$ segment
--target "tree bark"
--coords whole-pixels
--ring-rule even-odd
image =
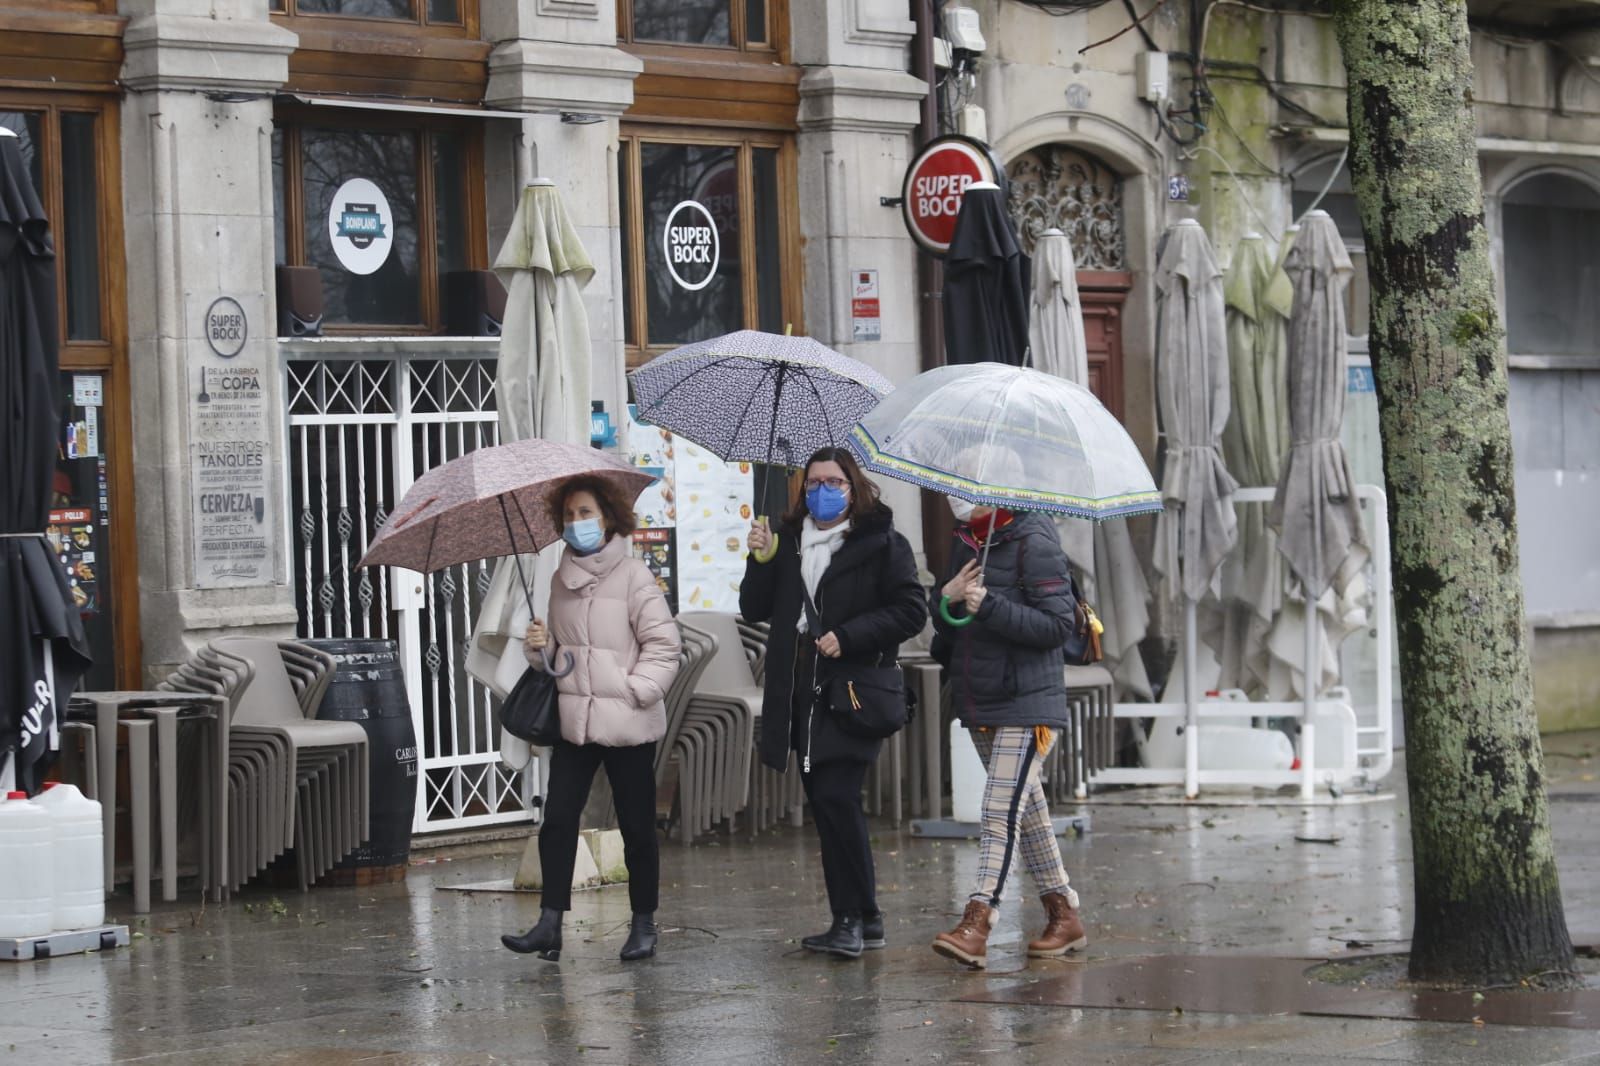
[[[1449,984],[1489,984],[1572,971],[1573,960],[1553,851],[1527,647],[1515,519],[1506,362],[1493,282],[1476,149],[1467,9],[1463,0],[1335,0],[1334,11],[1349,79],[1350,164],[1366,238],[1372,294],[1371,348],[1379,401],[1386,484],[1393,512],[1392,538],[1413,841],[1415,914],[1410,973],[1416,980]]]

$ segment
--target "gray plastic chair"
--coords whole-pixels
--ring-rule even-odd
[[[754,659],[741,627],[734,615],[709,612],[685,613],[684,622],[714,636],[718,647],[691,697],[690,710],[719,720],[726,747],[719,766],[720,779],[717,783],[718,820],[729,821],[748,806],[756,726],[761,714],[763,691],[753,675]]]
[[[300,644],[288,648],[292,663],[286,667],[284,642],[240,637],[215,640],[212,647],[247,660],[257,669],[255,679],[244,689],[235,717],[235,729],[274,732],[288,743],[297,781],[291,801],[309,800],[311,808],[295,814],[295,847],[301,886],[306,888],[369,836],[370,765],[366,730],[357,723],[307,719],[307,711],[313,713],[337,665],[330,655]],[[303,682],[300,692],[296,692],[291,673],[298,673]],[[311,676],[318,662],[323,667],[320,676]]]

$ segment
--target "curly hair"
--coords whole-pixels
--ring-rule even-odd
[[[842,469],[851,486],[848,513],[852,521],[881,507],[880,491],[877,485],[865,475],[854,456],[846,449],[835,447],[824,447],[813,454],[802,469],[807,472],[813,465],[823,462],[834,462]],[[781,522],[791,526],[800,526],[808,514],[803,476],[799,481],[788,511],[782,517]]]
[[[632,500],[618,485],[605,479],[589,475],[577,475],[558,485],[547,497],[550,516],[558,532],[565,530],[565,507],[571,496],[578,491],[587,491],[597,500],[609,532],[622,537],[630,537],[637,527],[637,519]]]

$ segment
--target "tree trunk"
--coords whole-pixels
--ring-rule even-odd
[[[1415,921],[1410,968],[1417,981],[1484,985],[1572,970],[1573,953],[1561,903],[1532,690],[1515,522],[1506,362],[1493,282],[1476,149],[1467,9],[1463,0],[1335,0],[1334,9],[1348,75],[1352,176],[1365,230],[1372,294],[1371,333],[1387,488],[1394,514],[1392,537],[1414,860]]]

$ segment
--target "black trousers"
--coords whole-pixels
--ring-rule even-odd
[[[595,744],[575,745],[562,741],[552,749],[549,779],[538,843],[543,877],[542,907],[564,911],[570,909],[571,891],[580,819],[597,769],[603,765],[612,790],[618,825],[623,836],[632,910],[637,913],[654,913],[659,901],[659,850],[655,824],[654,743],[625,747],[609,747]]]
[[[812,772],[800,775],[818,832],[825,883],[831,911],[867,915],[876,914],[875,873],[862,797],[862,792],[869,763],[841,761],[813,765]]]

